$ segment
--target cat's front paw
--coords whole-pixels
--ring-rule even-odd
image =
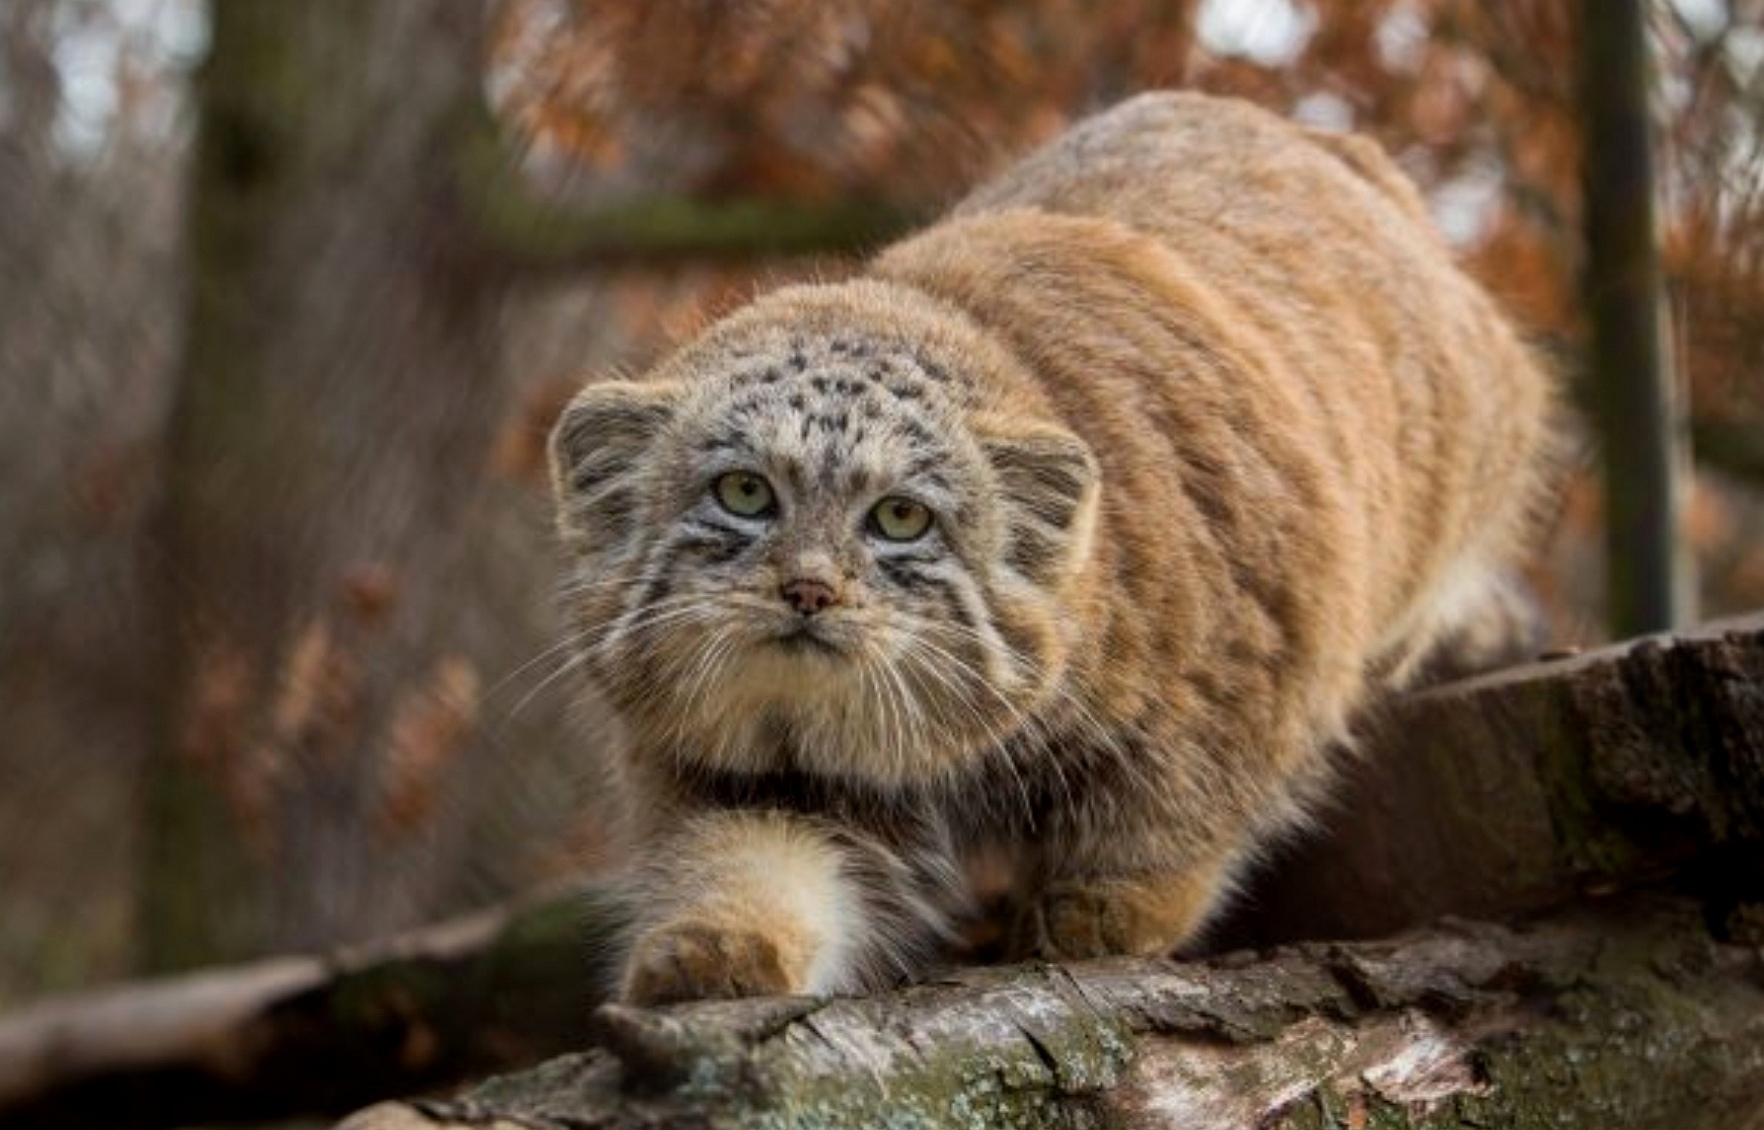
[[[788,994],[803,991],[788,969],[783,950],[777,943],[758,932],[723,928],[707,924],[687,922],[656,928],[638,937],[627,964],[620,993],[622,1000],[637,1005],[660,1005],[690,1000]]]
[[[1037,957],[1050,960],[1079,960],[1130,952],[1130,936],[1134,934],[1126,907],[1120,901],[1097,889],[1063,885],[1046,890],[1026,908],[1016,927],[1014,949],[1021,957]]]
[[[1115,955],[1168,954],[1192,937],[1219,891],[1201,875],[1192,875],[1160,881],[1103,880],[1052,884],[1031,902],[1017,923],[1013,948],[1019,957],[1038,957],[1054,960],[1080,960]]]

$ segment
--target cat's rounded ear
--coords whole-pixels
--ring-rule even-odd
[[[678,385],[613,381],[588,385],[566,406],[550,436],[550,456],[553,487],[561,523],[568,529],[593,529],[604,537],[619,537],[633,520],[637,502],[636,481],[644,471],[644,454],[673,418],[682,392]]]
[[[999,483],[1004,505],[1006,535],[1005,562],[1016,572],[1038,585],[1056,584],[1088,556],[1100,490],[1101,470],[1089,446],[1073,432],[1049,425],[980,427],[980,445]]]

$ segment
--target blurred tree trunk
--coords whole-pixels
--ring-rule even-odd
[[[1667,322],[1661,285],[1650,137],[1648,55],[1645,0],[1586,0],[1581,13],[1580,103],[1585,129],[1583,180],[1587,250],[1584,287],[1591,331],[1592,390],[1603,457],[1606,500],[1609,629],[1616,639],[1683,626],[1695,617],[1691,558],[1680,534],[1680,516],[1689,464],[1670,358],[1663,347]]]
[[[71,5],[62,0],[7,0],[0,4],[0,719],[0,1009],[18,998],[123,975],[133,903],[133,795],[155,713],[151,633],[139,560],[157,495],[158,436],[169,401],[179,316],[181,166],[188,147],[181,130],[135,131],[131,109],[152,101],[163,111],[181,104],[163,71],[141,81],[147,97],[121,103],[100,137],[71,128],[82,80],[65,74],[73,40],[85,42],[116,8]]]
[[[170,654],[162,672],[166,708],[147,785],[148,829],[140,908],[144,966],[175,969],[276,948],[307,948],[402,926],[436,911],[437,883],[466,849],[463,822],[433,816],[468,803],[465,765],[486,752],[476,722],[489,603],[477,601],[497,546],[477,533],[496,496],[486,457],[506,408],[496,330],[508,276],[475,241],[455,175],[465,132],[480,126],[482,1],[227,0],[213,5],[212,53],[198,80],[199,138],[189,223],[192,288],[181,383],[173,413],[158,561]]]

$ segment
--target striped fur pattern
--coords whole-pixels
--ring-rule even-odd
[[[579,661],[621,710],[635,735],[617,768],[635,824],[634,927],[622,991],[632,1001],[859,989],[917,973],[963,907],[962,859],[1004,843],[1020,872],[1010,952],[1058,957],[1169,951],[1194,937],[1257,851],[1300,820],[1329,779],[1327,752],[1369,694],[1402,679],[1436,640],[1511,607],[1501,573],[1523,541],[1546,463],[1550,385],[1487,297],[1453,266],[1411,186],[1372,144],[1311,133],[1243,104],[1181,93],[1141,96],[1085,123],[972,196],[941,223],[883,252],[857,281],[780,289],[713,325],[638,381],[590,384],[566,410],[552,439],[560,525],[572,565],[566,588]]]

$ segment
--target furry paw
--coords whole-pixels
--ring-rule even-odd
[[[1120,881],[1069,882],[1052,884],[1031,903],[1018,921],[1014,948],[1020,956],[1035,956],[1053,960],[1080,960],[1115,955],[1148,955],[1169,953],[1192,937],[1219,891],[1192,878],[1155,883]]]
[[[1046,891],[1026,909],[1018,924],[1016,949],[1025,954],[1053,960],[1078,960],[1131,952],[1129,942],[1132,932],[1125,907],[1100,889],[1072,886],[1059,886]]]
[[[733,998],[794,993],[802,989],[788,973],[782,951],[774,941],[756,932],[724,929],[709,925],[689,922],[654,929],[638,938],[626,967],[620,997],[628,1003],[647,1006],[710,998]]]

